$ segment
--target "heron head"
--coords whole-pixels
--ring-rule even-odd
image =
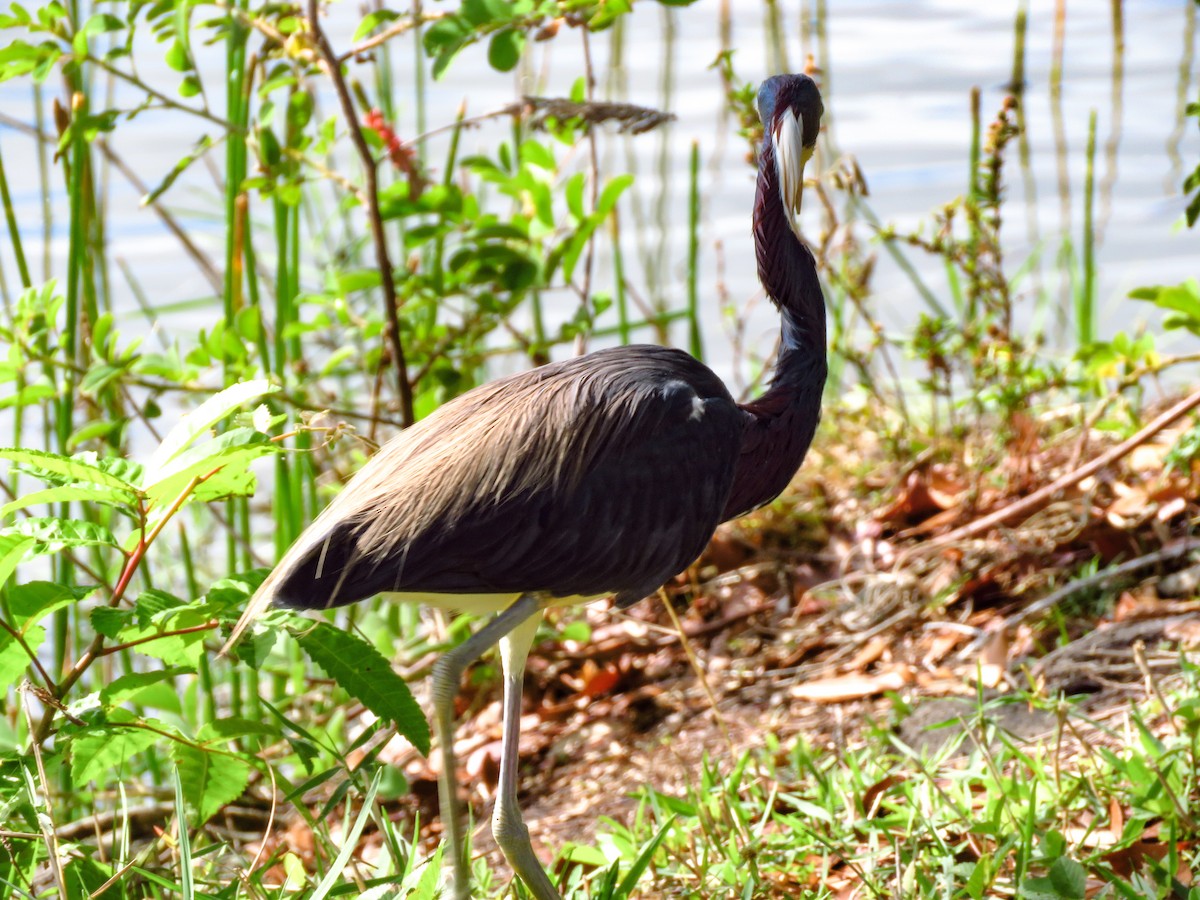
[[[758,93],[757,105],[767,138],[774,148],[774,162],[781,199],[793,231],[799,236],[798,217],[801,205],[804,167],[815,149],[823,108],[819,91],[813,79],[803,73],[772,76],[763,82]]]

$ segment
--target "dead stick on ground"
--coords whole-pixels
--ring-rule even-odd
[[[1076,484],[1122,458],[1187,413],[1200,405],[1200,391],[1196,391],[1164,412],[1130,438],[1083,466],[1065,474],[1050,484],[1025,497],[951,532],[933,539],[932,544],[936,546],[976,537],[996,526],[1004,524],[1018,517],[1028,516],[1042,507],[1061,491]]]

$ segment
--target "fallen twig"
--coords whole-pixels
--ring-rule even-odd
[[[1055,495],[1089,477],[1123,457],[1187,413],[1200,405],[1200,390],[1171,407],[1131,437],[1083,466],[1068,472],[1051,483],[1029,495],[966,525],[931,540],[930,545],[939,546],[975,537],[996,526],[1004,524],[1018,517],[1028,516],[1049,502]]]

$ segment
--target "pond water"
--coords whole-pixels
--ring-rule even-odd
[[[592,36],[598,96],[669,110],[679,119],[656,133],[630,138],[606,133],[601,142],[602,167],[609,173],[635,170],[638,182],[621,207],[633,280],[672,305],[682,304],[686,255],[687,161],[692,141],[699,142],[703,168],[702,293],[708,357],[723,374],[741,383],[748,373],[736,365],[720,307],[722,297],[739,310],[758,294],[749,230],[753,174],[725,106],[719,73],[710,66],[724,45],[733,46],[738,76],[756,81],[776,70],[801,68],[810,53],[821,71],[826,107],[826,137],[810,175],[847,153],[856,159],[871,190],[866,202],[879,220],[910,229],[964,191],[967,182],[971,88],[981,88],[984,123],[997,111],[1013,75],[1017,16],[1025,15],[1024,63],[1027,159],[1012,151],[1007,165],[1006,254],[1014,270],[1034,256],[1036,276],[1021,283],[1067,296],[1053,263],[1065,237],[1080,241],[1088,119],[1097,115],[1098,329],[1101,337],[1154,317],[1149,307],[1125,299],[1134,285],[1177,282],[1198,274],[1200,231],[1183,229],[1180,181],[1200,157],[1200,137],[1194,124],[1181,126],[1182,105],[1199,97],[1195,48],[1197,5],[1189,0],[981,3],[971,0],[751,2],[704,0],[682,10],[640,2],[621,30]],[[210,321],[217,306],[189,303],[213,292],[155,215],[138,205],[140,192],[114,172],[110,178],[111,254],[126,264],[154,305],[170,310],[158,322],[166,334]],[[465,99],[470,115],[499,109],[524,93],[563,97],[584,70],[579,36],[567,33],[549,44],[533,44],[516,76],[499,75],[487,68],[484,47],[468,48],[441,81],[427,84],[427,125],[447,124]],[[34,120],[27,84],[0,84],[1,139],[17,210],[29,257],[41,261],[42,210],[33,140],[12,125]],[[148,112],[117,129],[113,147],[145,183],[156,184],[209,126],[176,113]],[[217,251],[223,239],[220,194],[205,167],[196,165],[170,192],[167,202],[201,243]],[[925,305],[913,285],[877,247],[880,263],[874,281],[876,309],[887,329],[903,335]],[[54,196],[49,270],[62,279],[67,217],[62,196]],[[141,76],[169,91],[179,78],[161,63],[161,52],[149,44],[138,57]],[[329,30],[335,47],[348,47],[358,8],[343,3],[332,8]],[[750,310],[747,342],[766,353],[774,319],[764,303]],[[126,332],[147,329],[126,283],[113,289]],[[466,135],[465,153],[492,147],[507,128],[502,119]],[[401,86],[397,131],[406,136],[417,132],[411,86]],[[935,293],[946,289],[940,262],[914,255],[911,260]],[[397,73],[412,72],[411,41],[398,53]],[[441,159],[442,138],[428,142],[429,159]],[[2,261],[11,281],[14,268],[6,240]],[[131,103],[134,95],[116,85],[117,101]],[[808,208],[804,222],[816,228],[816,212]],[[1061,57],[1061,91],[1053,74]]]

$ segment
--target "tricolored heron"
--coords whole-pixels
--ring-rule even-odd
[[[825,308],[814,259],[798,234],[804,166],[815,147],[823,107],[816,84],[804,74],[768,78],[757,95],[764,130],[752,223],[759,277],[783,320],[772,384],[756,401],[739,406],[714,372],[681,350],[645,345],[606,349],[485,384],[451,401],[386,444],[291,547],[254,596],[234,631],[230,643],[270,604],[303,609],[328,609],[380,594],[473,613],[497,613],[484,627],[436,661],[433,673],[436,736],[443,756],[439,795],[455,900],[469,898],[469,867],[458,804],[453,741],[454,699],[466,668],[498,641],[504,675],[503,732],[499,782],[492,823],[497,845],[537,900],[561,900],[533,851],[517,802],[518,737],[525,661],[545,608],[610,596],[625,607],[650,594],[697,559],[718,525],[778,497],[798,469],[817,428],[826,373]]]

